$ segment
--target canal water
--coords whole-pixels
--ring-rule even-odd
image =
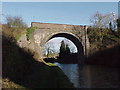
[[[105,67],[94,65],[86,65],[80,66],[77,64],[65,64],[55,63],[58,67],[62,69],[62,70],[69,79],[71,83],[72,82],[76,88],[120,88],[120,75],[119,68]]]

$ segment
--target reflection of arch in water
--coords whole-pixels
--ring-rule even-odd
[[[66,38],[70,40],[74,43],[77,48],[78,52],[77,53],[78,62],[82,64],[84,61],[84,53],[83,46],[79,39],[72,34],[64,33],[59,33],[55,34],[50,37],[49,38],[46,42],[50,40],[51,39],[55,38],[56,37],[62,37]]]

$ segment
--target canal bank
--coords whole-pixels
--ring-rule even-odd
[[[9,38],[3,36],[2,39],[2,44],[3,48],[2,51],[3,56],[2,65],[2,77],[0,81],[0,84],[2,84],[2,89],[3,88],[9,88],[7,89],[16,88],[20,88],[24,89],[24,88],[29,90],[37,88],[74,88],[72,82],[71,84],[69,80],[60,68],[56,67],[51,67],[47,65],[43,64],[45,63],[40,62],[33,58],[33,57],[32,53],[28,52],[28,51],[21,48],[14,42],[12,41],[15,39]],[[1,82],[2,80],[2,83]]]

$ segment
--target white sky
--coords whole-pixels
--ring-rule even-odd
[[[77,52],[77,48],[73,42],[66,38],[61,37],[58,37],[54,38],[50,40],[46,43],[45,47],[47,47],[48,43],[51,47],[52,48],[54,48],[52,49],[58,52],[59,52],[60,47],[62,39],[63,41],[64,39],[66,44],[67,43],[69,45],[70,51],[73,50],[75,51],[73,51],[74,53]]]

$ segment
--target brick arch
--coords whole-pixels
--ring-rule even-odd
[[[74,34],[70,33],[56,33],[50,36],[49,37],[45,42],[46,42],[56,37],[62,37],[66,38],[70,40],[74,43],[77,48],[78,51],[77,54],[78,63],[82,64],[83,62],[84,64],[84,51],[83,46],[81,42]],[[46,43],[42,44],[45,45],[45,44]]]
[[[87,55],[88,52],[85,51],[89,50],[89,40],[87,36],[87,28],[83,27],[85,26],[75,25],[59,24],[43,23],[36,22],[32,22],[31,26],[34,27],[36,27],[35,31],[31,33],[30,38],[30,43],[29,43],[31,47],[30,48],[36,53],[37,53],[39,58],[43,58],[42,54],[44,47],[45,43],[52,38],[57,37],[64,37],[70,39],[76,46],[78,50],[78,57],[79,61],[78,63],[80,64],[84,62],[84,55]]]

